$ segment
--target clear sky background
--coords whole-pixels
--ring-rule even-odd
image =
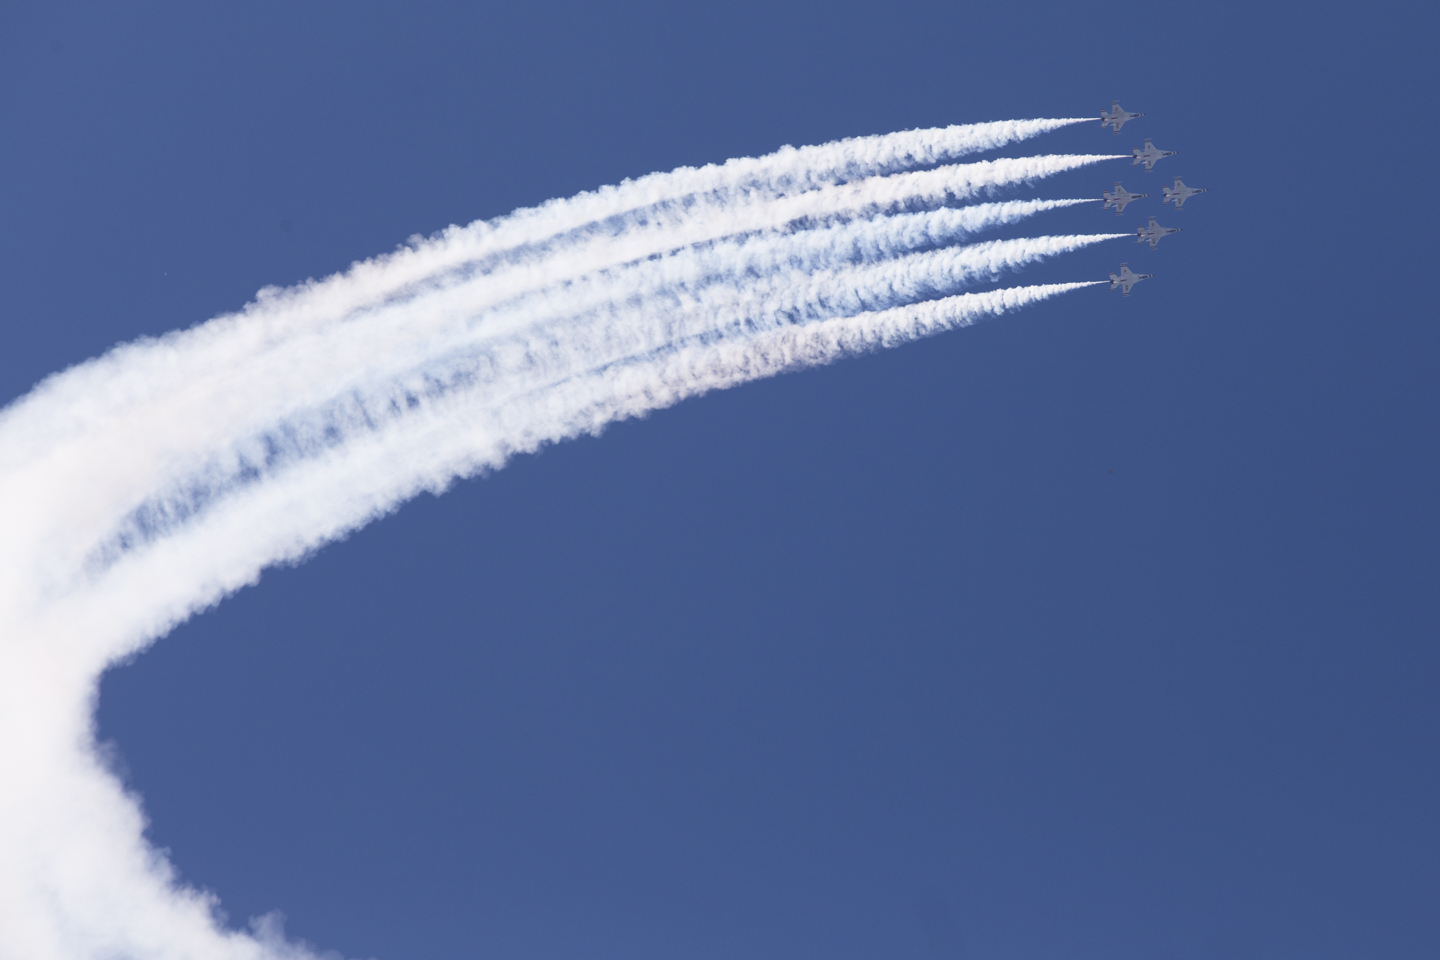
[[[104,681],[98,719],[183,878],[218,894],[234,921],[281,908],[291,934],[356,957],[668,960],[1433,957],[1440,951],[1440,648],[1436,370],[1433,6],[1426,4],[670,3],[10,3],[0,4],[0,400],[120,341],[185,326],[242,306],[261,287],[326,275],[408,238],[643,173],[853,135],[982,120],[1097,114],[1113,98],[1147,114],[1116,137],[1092,124],[1051,134],[1006,152],[1127,152],[1145,137],[1182,152],[1147,175],[1122,160],[1049,180],[1017,196],[1097,196],[1115,179],[1152,194],[1117,219],[1098,204],[1041,215],[1002,235],[1128,230],[1149,215],[1186,229],[1153,252],[1118,240],[1026,270],[1022,282],[1102,278],[1123,259],[1156,276],[1126,300],[1099,287],[907,347],[710,396],[517,461],[495,475],[425,498],[187,624]],[[1173,213],[1158,196],[1174,174],[1212,191]]]

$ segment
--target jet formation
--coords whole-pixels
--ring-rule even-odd
[[[1178,151],[1160,150],[1146,137],[1143,147],[1132,148],[1132,166],[1144,166],[1145,173],[1153,172],[1154,165],[1165,158],[1177,155]],[[1129,203],[1149,197],[1149,192],[1131,193],[1116,180],[1113,191],[1101,191],[1105,211],[1113,207],[1118,217]],[[1152,215],[1147,223],[1136,227],[1137,244],[1149,243],[1149,249],[1154,250],[1162,238],[1180,232],[1182,228],[1161,226]],[[1199,194],[1208,192],[1207,188],[1191,188],[1177,175],[1172,186],[1162,186],[1163,203],[1173,202],[1176,212],[1183,208],[1185,201]],[[1101,111],[1100,118],[1102,130],[1109,126],[1117,136],[1125,122],[1146,116],[1144,113],[1125,111],[1117,101],[1112,101],[1110,109]],[[1119,274],[1109,273],[1111,290],[1120,289],[1123,296],[1128,297],[1134,284],[1153,277],[1153,274],[1136,274],[1123,262]]]

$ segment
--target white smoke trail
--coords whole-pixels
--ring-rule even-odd
[[[326,382],[322,370],[312,364],[301,370],[274,360],[273,352],[305,341],[305,334],[343,322],[347,346],[335,362],[351,370],[351,355],[372,348],[364,345],[356,320],[393,309],[409,316],[406,337],[425,341],[438,325],[453,321],[452,313],[437,307],[416,318],[409,302],[461,284],[442,269],[418,275],[417,262],[442,257],[449,240],[444,238],[415,247],[412,258],[399,263],[392,257],[358,265],[343,275],[287,292],[265,291],[247,311],[165,339],[170,349],[121,349],[103,360],[47,381],[34,394],[62,408],[50,415],[44,437],[14,436],[14,451],[0,450],[0,469],[10,452],[26,462],[36,454],[35,444],[53,448],[58,440],[83,434],[98,418],[110,433],[116,412],[134,409],[149,421],[176,407],[178,393],[190,404],[205,384],[239,377],[248,359],[259,358],[268,370],[291,370],[291,382],[267,394],[272,397],[304,397],[305,383]],[[778,228],[798,218],[873,215],[889,206],[967,198],[980,191],[1046,176],[1113,157],[1099,156],[1061,157],[1006,160],[868,180],[764,205],[742,199],[740,213],[728,209],[670,230],[651,222],[634,230],[644,238],[627,244],[592,242],[586,251],[568,250],[565,256],[481,276],[484,285],[467,293],[466,316],[491,304],[607,267],[724,236]],[[167,430],[151,432],[184,448],[191,438]],[[99,392],[107,398],[102,410],[89,399]],[[392,340],[383,345],[387,351],[403,348]]]
[[[267,293],[245,311],[166,338],[127,345],[51,379],[0,415],[0,755],[8,769],[0,798],[0,958],[145,957],[268,958],[306,955],[267,928],[251,935],[222,929],[210,898],[181,886],[163,857],[144,844],[142,815],[96,757],[89,717],[99,673],[190,615],[259,577],[264,567],[300,558],[424,490],[441,491],[456,478],[501,467],[509,457],[713,390],[959,326],[1088,284],[1063,284],[948,295],[1034,261],[1124,234],[1042,237],[956,245],[978,231],[1080,201],[1013,201],[931,209],[1109,158],[1052,155],[915,169],[1078,121],[1025,121],[867,138],[649,177],[443,234],[325,281]]]
[[[603,236],[615,228],[614,218],[649,208],[651,216],[662,217],[668,205],[699,196],[714,207],[748,196],[766,199],[801,193],[826,185],[880,175],[899,169],[945,163],[969,154],[990,150],[1090,119],[1070,118],[997,122],[908,131],[799,148],[784,147],[770,155],[654,174],[518,211],[497,220],[447,229],[426,245],[376,259],[345,276],[344,283],[319,284],[304,290],[311,312],[324,305],[338,312],[375,294],[371,281],[390,288],[407,276],[412,280],[495,252],[538,244],[584,226]]]
[[[539,245],[522,245],[491,253],[488,260],[457,240],[457,231],[476,231],[479,226],[453,229],[404,251],[361,264],[329,280],[300,285],[287,291],[264,290],[242,316],[246,322],[239,334],[260,351],[274,344],[278,330],[291,340],[300,332],[352,321],[358,311],[371,312],[389,305],[404,309],[409,299],[484,277],[483,295],[495,302],[611,267],[724,237],[780,229],[799,220],[816,227],[836,220],[872,217],[902,207],[958,201],[1124,155],[1060,155],[995,160],[875,177],[776,196],[754,190],[727,201],[712,196],[693,197],[686,204],[666,209],[648,209],[643,216],[612,218],[605,227]],[[233,342],[217,343],[213,363],[228,370],[244,356]],[[165,371],[152,368],[144,379],[147,390],[156,391]],[[413,336],[428,337],[432,328],[416,323],[411,326]],[[485,306],[470,294],[469,310]]]
[[[493,337],[436,338],[430,354],[405,358],[402,380],[391,379],[394,369],[365,368],[362,379],[372,386],[356,386],[353,367],[338,389],[323,395],[330,407],[283,423],[287,447],[304,451],[331,443],[385,420],[426,393],[427,384],[482,380],[468,389],[477,402],[494,403],[517,390],[578,375],[585,370],[698,338],[734,334],[742,322],[750,334],[781,323],[847,314],[920,297],[928,291],[950,289],[1033,260],[1125,234],[1012,240],[935,250],[842,269],[804,271],[791,267],[776,275],[750,279],[745,284],[713,283],[685,304],[671,303],[662,317],[654,309],[665,301],[647,289],[600,310],[566,292],[544,303],[527,305],[537,319],[522,335],[498,341]],[[244,474],[264,472],[255,464],[277,460],[273,427],[265,436],[249,437],[227,455],[224,463],[182,473],[161,501],[150,499],[144,515],[133,519],[118,545],[144,538],[141,526],[167,526],[190,515],[197,488],[206,498]],[[231,406],[260,407],[267,385],[258,378],[227,380],[209,394]],[[321,342],[314,352],[295,359],[296,370],[313,372],[343,346]],[[213,429],[216,419],[211,409],[190,402],[183,407],[192,429]],[[484,346],[482,372],[473,351],[455,356],[457,350]],[[178,466],[170,455],[162,467],[174,474]],[[562,330],[546,323],[544,318],[560,316]],[[204,453],[205,445],[190,439],[194,452]],[[134,459],[137,445],[131,440],[129,456]],[[52,550],[61,542],[49,535]]]
[[[714,283],[686,304],[673,304],[664,317],[655,315],[656,295],[601,310],[585,309],[581,325],[565,314],[563,331],[538,321],[524,335],[502,343],[487,337],[478,341],[484,353],[475,354],[476,342],[439,341],[433,354],[409,361],[398,380],[371,367],[364,378],[372,385],[365,389],[350,387],[324,407],[285,421],[286,448],[292,456],[339,443],[388,421],[413,415],[413,406],[423,404],[429,383],[464,383],[476,414],[516,393],[533,393],[537,383],[554,383],[671,346],[753,335],[781,325],[850,314],[916,299],[930,290],[958,288],[978,278],[995,278],[1000,271],[1124,234],[1013,240],[941,249],[843,269],[804,273],[791,269],[778,275],[752,279],[743,286]],[[145,528],[170,527],[194,514],[196,500],[214,500],[245,477],[271,473],[285,466],[288,457],[276,449],[273,430],[265,436],[245,438],[146,503],[145,512],[121,530],[122,543],[145,540]],[[534,308],[537,317],[556,316],[566,304],[549,303]]]
[[[40,453],[72,459],[51,469],[79,475],[105,469],[111,478],[104,492],[122,503],[155,484],[153,463],[173,468],[177,459],[192,455],[209,435],[254,434],[278,419],[329,400],[356,380],[390,380],[399,369],[414,368],[455,346],[454,336],[440,334],[447,323],[460,326],[460,337],[473,340],[476,319],[485,333],[496,330],[495,315],[483,312],[497,298],[483,276],[461,286],[427,292],[425,310],[416,310],[411,298],[382,303],[336,329],[299,326],[285,335],[270,315],[253,324],[224,319],[154,344],[132,346],[45,384],[30,400],[38,402],[49,393],[44,430],[7,430],[0,467],[13,458],[33,463]],[[835,231],[869,254],[891,253],[959,231],[978,229],[1045,209],[1049,202],[1022,201],[853,224]],[[712,252],[710,264],[732,262],[731,274],[754,268],[756,261],[803,260],[790,271],[797,278],[825,246],[812,231],[788,237],[753,237],[745,243]],[[530,331],[548,315],[571,319],[594,306],[567,288],[557,308],[554,293],[524,303]],[[656,300],[656,289],[635,286],[655,264],[640,264],[623,273],[625,289],[602,284],[600,301]],[[116,506],[102,495],[75,507],[76,519],[111,512]],[[1011,168],[1025,175],[1051,166],[1049,157],[1040,162],[1018,161]],[[68,545],[52,531],[44,534],[51,554]],[[662,277],[678,291],[681,276]],[[44,491],[14,495],[26,502]],[[93,403],[95,396],[106,397],[102,408]],[[19,476],[42,476],[33,470]]]

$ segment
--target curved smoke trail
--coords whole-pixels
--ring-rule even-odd
[[[189,616],[258,578],[264,567],[300,558],[426,490],[439,492],[456,479],[503,466],[509,457],[713,390],[918,338],[1088,285],[1079,283],[968,291],[1040,260],[1121,235],[1102,234],[969,242],[973,234],[1084,200],[970,201],[1110,157],[1055,155],[959,163],[954,160],[1079,121],[1035,119],[861,138],[647,177],[436,235],[322,281],[265,292],[241,312],[165,337],[128,344],[47,380],[0,414],[0,748],[8,777],[0,798],[0,958],[298,958],[311,956],[262,922],[248,933],[224,928],[212,898],[182,885],[162,855],[145,844],[142,812],[97,759],[90,720],[99,674]]]

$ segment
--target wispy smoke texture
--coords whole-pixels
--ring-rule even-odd
[[[438,234],[324,280],[265,292],[240,312],[156,339],[137,341],[50,378],[0,414],[0,750],[7,776],[0,794],[0,959],[66,958],[304,958],[313,953],[284,939],[271,919],[240,932],[219,922],[213,899],[183,885],[162,854],[146,845],[140,808],[108,771],[94,747],[91,714],[99,675],[187,617],[257,579],[266,566],[299,559],[418,494],[503,465],[510,457],[714,390],[923,337],[1089,285],[1076,283],[982,289],[1037,261],[1126,234],[1047,236],[976,242],[975,234],[1085,200],[1002,200],[1002,191],[1112,157],[1051,155],[960,163],[958,159],[1083,120],[1009,121],[863,138],[651,176]]]

